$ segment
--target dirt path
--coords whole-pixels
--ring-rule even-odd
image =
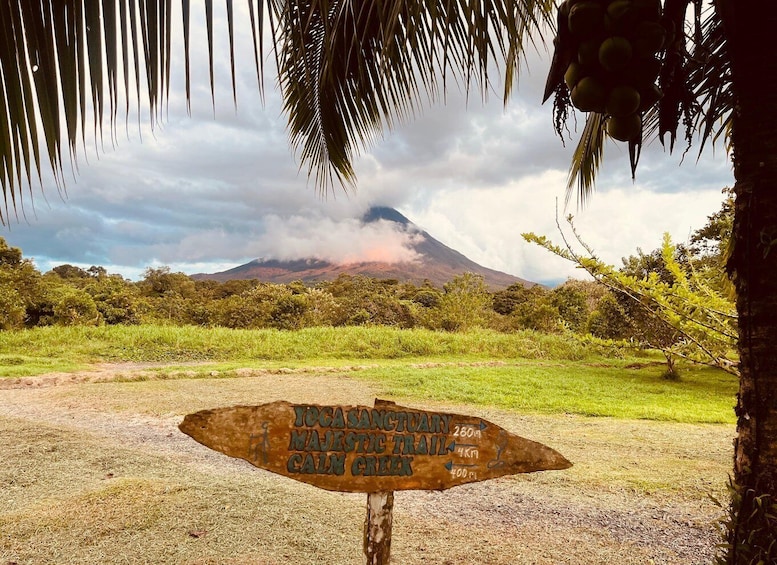
[[[397,494],[394,552],[395,563],[534,563],[538,564],[587,563],[681,564],[710,563],[718,539],[713,522],[720,512],[706,494],[720,495],[728,461],[727,438],[733,432],[724,426],[695,426],[573,417],[524,416],[480,408],[427,404],[427,408],[477,414],[521,435],[553,445],[576,464],[569,472],[528,475],[463,486],[443,492],[402,492]],[[183,414],[208,407],[269,402],[280,399],[296,402],[371,404],[376,394],[366,384],[348,378],[347,372],[330,371],[278,374],[255,372],[243,378],[127,382],[149,367],[124,365],[75,375],[54,375],[0,382],[0,420],[21,438],[37,425],[67,434],[82,434],[87,440],[150,456],[187,472],[205,473],[221,482],[261,480],[261,484],[284,489],[309,499],[319,490],[265,472],[202,447],[176,430]],[[10,538],[20,532],[2,532],[30,506],[29,494],[21,491],[7,500],[8,521],[3,522],[0,510],[0,564],[56,562],[18,559],[31,554]],[[314,548],[294,547],[286,558],[256,557],[237,547],[230,563],[314,562],[304,555],[326,555],[320,544]],[[0,471],[0,480],[12,485],[18,483],[26,461],[21,461]],[[219,563],[219,559],[199,561],[184,551],[162,560],[171,563]],[[329,556],[316,563],[358,562],[358,545],[346,559]],[[356,513],[361,503],[355,495],[334,495],[344,501]],[[0,448],[0,456],[12,455],[8,446]],[[41,486],[41,501],[52,495]]]

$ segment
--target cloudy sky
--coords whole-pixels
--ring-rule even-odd
[[[609,143],[594,197],[582,208],[563,209],[568,164],[575,142],[574,120],[570,124],[572,139],[563,144],[553,131],[551,104],[540,104],[549,58],[546,53],[530,54],[516,94],[504,108],[498,84],[487,104],[453,89],[448,92],[447,103],[429,106],[416,119],[390,132],[357,159],[358,189],[352,192],[337,191],[322,199],[290,148],[273,75],[268,74],[265,102],[259,97],[248,30],[238,27],[238,108],[232,104],[226,32],[217,43],[216,109],[211,108],[204,26],[199,20],[194,30],[192,116],[187,115],[183,96],[183,65],[173,63],[174,80],[167,117],[153,132],[131,115],[128,130],[119,126],[115,148],[107,135],[99,152],[92,143],[79,155],[78,172],[68,178],[65,195],[44,179],[44,192],[35,187],[14,221],[0,231],[9,244],[17,246],[44,271],[63,263],[104,266],[110,271],[136,280],[146,267],[167,265],[185,273],[222,271],[256,258],[294,259],[314,256],[339,262],[373,258],[400,260],[411,258],[408,235],[395,233],[387,226],[362,227],[358,220],[371,205],[392,206],[439,240],[482,265],[535,281],[550,283],[581,275],[570,265],[521,239],[520,233],[531,231],[557,239],[556,205],[562,217],[572,212],[579,232],[603,259],[616,264],[639,248],[648,251],[659,246],[663,232],[682,242],[721,206],[721,188],[734,184],[730,164],[722,147],[705,152],[698,160],[694,149],[683,160],[682,149],[669,156],[657,142],[645,147],[635,183],[630,178],[626,147]],[[222,18],[216,30],[227,31]]]

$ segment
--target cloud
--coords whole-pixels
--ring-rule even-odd
[[[290,218],[271,217],[267,219],[267,233],[257,244],[262,251],[261,255],[267,258],[286,260],[311,257],[337,263],[352,263],[365,261],[406,262],[416,261],[419,257],[411,246],[420,240],[420,234],[412,232],[405,232],[392,222],[380,221],[365,225],[357,220],[334,221],[327,218],[319,218],[316,222],[307,217],[294,216]]]
[[[556,221],[558,196],[563,196],[565,173],[550,171],[494,189],[471,189],[463,186],[442,191],[434,204],[416,210],[412,218],[421,226],[443,242],[483,265],[539,282],[553,282],[569,277],[580,278],[585,276],[571,264],[532,244],[527,243],[520,237],[523,232],[535,232],[561,244]],[[678,193],[663,193],[646,190],[637,185],[626,189],[613,189],[592,199],[586,208],[575,213],[575,224],[580,234],[602,259],[617,266],[621,258],[635,253],[638,247],[648,252],[660,246],[663,232],[669,232],[676,242],[685,242],[692,231],[703,226],[708,216],[719,209],[722,198],[719,189]],[[561,198],[558,208],[559,221],[565,228],[563,202]]]
[[[153,130],[143,125],[141,142],[137,133],[137,115],[130,115],[128,133],[120,126],[115,150],[108,138],[98,160],[90,145],[79,161],[79,175],[68,183],[66,200],[61,200],[49,178],[44,198],[34,189],[34,206],[27,200],[24,206],[27,219],[0,232],[11,244],[18,246],[44,270],[58,264],[99,265],[134,278],[147,266],[167,265],[187,273],[220,271],[258,257],[293,259],[313,256],[334,261],[356,261],[378,256],[394,260],[413,259],[412,236],[380,224],[363,226],[358,220],[371,205],[394,206],[436,238],[483,265],[533,280],[548,281],[579,274],[570,265],[523,241],[519,234],[529,230],[555,238],[556,199],[564,200],[567,172],[577,133],[564,145],[553,131],[551,104],[540,105],[548,55],[531,53],[516,96],[503,106],[498,82],[487,105],[454,89],[447,93],[447,103],[425,107],[413,121],[398,126],[356,160],[359,188],[353,193],[336,192],[323,199],[311,184],[289,145],[282,103],[273,82],[270,56],[264,105],[259,95],[247,26],[236,25],[238,107],[233,108],[226,35],[218,36],[216,48],[216,109],[212,108],[207,66],[206,31],[196,12],[192,20],[192,117],[186,113],[180,51],[175,52],[169,109],[163,124]],[[720,188],[733,183],[730,165],[721,151],[704,153],[697,165],[695,153],[667,156],[657,142],[644,149],[636,182],[631,181],[626,151],[621,145],[608,144],[596,194],[585,209],[576,213],[579,231],[605,260],[617,264],[622,256],[657,247],[665,230],[680,242],[721,205]],[[218,12],[217,29],[225,29],[224,12]]]
[[[206,229],[185,234],[182,238],[173,241],[148,245],[155,262],[165,263],[204,263],[216,257],[230,258],[236,261],[259,258],[266,259],[288,260],[313,258],[338,263],[349,263],[367,261],[401,262],[417,260],[418,256],[412,249],[412,244],[417,241],[419,235],[399,230],[396,225],[389,222],[378,222],[365,226],[359,220],[336,221],[330,218],[319,216],[297,216],[285,217],[270,215],[264,217],[260,229],[250,233],[230,231],[224,228]],[[135,258],[133,248],[118,246],[111,251],[118,262],[133,263]]]

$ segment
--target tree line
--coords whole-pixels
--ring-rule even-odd
[[[528,328],[543,331],[557,331],[564,326],[583,332],[603,294],[596,283],[571,280],[555,289],[517,284],[502,290],[490,292],[481,276],[468,273],[457,276],[441,288],[426,283],[419,285],[394,279],[378,279],[344,274],[333,280],[306,285],[301,280],[282,285],[254,280],[196,280],[181,272],[173,272],[169,267],[147,268],[140,280],[133,282],[100,266],[93,266],[87,269],[68,264],[60,265],[42,274],[19,248],[11,247],[0,237],[0,329],[9,330],[51,325],[175,324],[251,329],[268,328],[291,330],[315,326],[385,325],[403,328],[422,327],[447,331],[464,331],[477,327],[508,331]]]
[[[42,274],[19,248],[11,247],[0,237],[0,329],[9,330],[49,325],[167,324],[248,329],[271,328],[285,331],[317,326],[385,325],[402,328],[418,327],[444,331],[464,331],[478,327],[503,332],[530,330],[549,333],[562,331],[604,340],[625,340],[638,347],[658,348],[666,353],[670,375],[678,356],[709,363],[696,352],[715,349],[714,365],[724,368],[735,365],[731,359],[736,335],[734,306],[729,284],[721,274],[731,227],[732,201],[729,194],[720,211],[709,217],[707,224],[693,234],[688,245],[672,245],[667,238],[662,248],[624,258],[619,269],[553,246],[544,238],[533,236],[527,238],[576,263],[591,275],[592,281],[571,279],[555,288],[515,284],[500,290],[489,290],[482,276],[464,272],[439,288],[428,282],[421,284],[348,275],[310,285],[298,281],[286,284],[267,283],[256,280],[197,280],[167,267],[147,268],[139,282],[130,281],[97,265],[86,269],[64,263]],[[699,314],[709,312],[730,314],[719,327]]]

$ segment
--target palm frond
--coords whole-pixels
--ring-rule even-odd
[[[354,183],[353,159],[359,148],[370,144],[387,128],[416,114],[426,99],[436,100],[453,80],[468,92],[476,90],[485,98],[492,86],[490,72],[503,65],[507,79],[503,97],[508,97],[526,48],[541,40],[541,32],[551,21],[552,0],[441,0],[437,2],[398,0],[248,0],[258,83],[262,89],[263,27],[269,21],[277,59],[293,145],[301,149],[301,160],[324,192],[335,183]],[[87,120],[95,140],[101,144],[105,129],[113,138],[120,111],[128,122],[131,102],[148,108],[148,120],[153,128],[167,102],[170,88],[172,0],[42,0],[34,2],[0,1],[0,7],[0,75],[6,88],[0,90],[0,177],[5,205],[0,211],[0,223],[19,211],[21,189],[32,186],[32,173],[42,178],[42,161],[47,160],[59,188],[63,188],[65,163],[77,166],[78,140],[86,147]],[[191,94],[190,57],[191,0],[182,0],[183,41],[187,111]],[[213,0],[204,0],[211,96],[215,104],[213,48],[215,32]],[[235,98],[234,8],[231,0],[226,1],[233,93]]]
[[[722,21],[711,8],[702,21],[699,28],[699,40],[691,53],[688,78],[698,109],[694,125],[700,133],[700,153],[704,148],[707,142],[711,140],[713,144],[719,140],[721,135],[727,135],[730,130],[735,102],[731,85],[732,81],[730,62]]]
[[[698,141],[700,154],[710,141],[715,145],[730,129],[734,103],[733,92],[731,88],[731,68],[721,18],[712,6],[704,7],[694,2],[696,8],[692,32],[686,33],[665,57],[661,85],[664,92],[664,98],[644,115],[645,135],[651,137],[660,137],[663,144],[665,135],[669,135],[669,151],[673,150],[678,133],[682,133],[686,143],[686,150]]]
[[[434,100],[444,91],[449,79],[456,80],[466,92],[476,89],[485,97],[491,85],[489,73],[495,65],[504,64],[508,78],[512,80],[527,44],[540,38],[541,30],[550,17],[551,6],[547,0],[490,1],[446,0],[435,2],[396,0],[274,0],[279,18],[276,35],[279,39],[279,68],[285,108],[289,115],[291,144],[301,149],[301,158],[319,188],[325,191],[335,182],[354,183],[353,159],[359,147],[368,145],[388,127],[415,114],[423,104],[422,94]]]
[[[596,176],[602,161],[606,136],[605,126],[606,122],[603,114],[593,112],[588,114],[584,128],[572,157],[568,179],[565,203],[565,208],[568,204],[575,188],[577,188],[577,198],[580,206],[584,206],[594,189]]]
[[[669,20],[678,31],[671,43],[661,52],[661,70],[659,81],[663,96],[659,102],[648,109],[642,116],[642,139],[659,138],[672,153],[678,134],[686,141],[685,152],[697,143],[700,155],[709,142],[714,144],[729,135],[734,105],[730,64],[721,17],[715,6],[698,0],[665,0],[663,8],[664,19]],[[567,199],[568,203],[574,185],[578,187],[579,203],[583,203],[593,190],[601,153],[593,152],[592,140],[601,142],[607,133],[601,132],[596,140],[591,127],[595,123],[603,130],[605,121],[598,117],[591,121],[590,116],[571,163]],[[565,127],[570,103],[560,74],[565,65],[562,57],[557,68],[552,67],[545,93],[547,97],[554,86],[557,96],[554,105],[556,131],[561,135]],[[632,177],[635,177],[641,142],[630,142],[629,153]],[[687,8],[691,3],[694,9],[692,21],[686,21]],[[558,39],[556,55],[563,55],[563,37]],[[559,93],[567,95],[559,100]]]
[[[32,189],[34,173],[42,183],[42,161],[47,160],[58,188],[63,188],[65,162],[77,166],[78,137],[85,146],[88,119],[95,140],[101,144],[105,128],[113,137],[120,110],[128,120],[132,100],[137,102],[138,116],[142,105],[148,106],[151,126],[157,122],[169,96],[171,64],[172,0],[49,0],[29,1],[1,0],[0,5],[0,77],[4,86],[0,91],[0,184],[3,200],[0,210],[0,223],[4,224],[23,207],[21,196],[25,187]],[[261,40],[253,45],[259,75],[262,31],[269,0],[249,0],[251,4],[251,32]],[[182,0],[187,106],[190,94],[189,61],[190,6],[188,0]],[[228,14],[234,90],[234,62],[232,0],[225,0]],[[213,19],[212,0],[206,0],[206,22],[209,32],[209,50],[212,54]]]

